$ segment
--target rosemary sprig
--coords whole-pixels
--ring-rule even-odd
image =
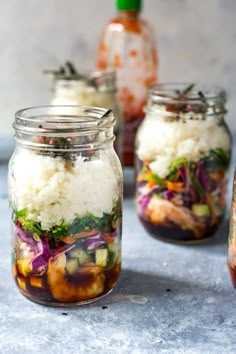
[[[72,62],[68,61],[66,61],[64,65],[65,66],[60,66],[58,69],[54,70],[45,70],[44,73],[52,75],[54,79],[55,79],[76,80],[86,78],[78,72],[75,66]]]
[[[182,95],[185,96],[191,92],[196,85],[195,83],[193,83],[189,84],[182,92]]]
[[[190,112],[198,114],[204,114],[206,111],[208,106],[207,99],[201,90],[198,93],[200,100],[203,104],[199,104],[199,102],[196,102],[196,104],[192,103],[188,103],[188,99],[192,99],[188,96],[196,86],[195,82],[190,84],[188,85],[182,90],[176,90],[177,98],[175,99],[181,101],[173,104],[168,105],[167,110],[171,112],[173,112],[177,114],[182,113],[188,113]],[[175,120],[179,120],[177,115]]]
[[[175,92],[176,92],[176,94],[182,98],[186,98],[186,95],[192,91],[192,89],[197,85],[194,83],[189,84],[186,88],[185,88],[181,91],[177,89]]]
[[[207,100],[205,96],[202,91],[199,91],[198,94],[201,99],[204,103],[207,103]]]

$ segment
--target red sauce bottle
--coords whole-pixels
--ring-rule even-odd
[[[145,104],[147,88],[150,84],[157,82],[158,58],[154,34],[148,23],[140,18],[140,12],[142,5],[142,0],[117,0],[116,4],[118,12],[117,17],[111,20],[104,30],[100,44],[97,62],[97,69],[102,70],[112,69],[116,70],[117,76],[118,100],[122,115],[122,135],[121,148],[122,154],[121,159],[124,166],[133,166],[134,160],[134,144],[136,131],[144,116],[143,108]]]

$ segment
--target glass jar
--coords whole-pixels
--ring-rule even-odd
[[[116,80],[116,75],[114,71],[101,72],[97,71],[90,74],[79,74],[71,63],[66,63],[65,66],[64,71],[53,71],[53,87],[52,89],[53,93],[50,105],[77,105],[103,107],[112,110],[116,120],[114,128],[115,139],[114,144],[115,149],[119,157],[121,156],[120,149],[121,151],[121,115],[117,99]]]
[[[137,213],[146,230],[154,236],[167,241],[184,242],[191,242],[203,240],[212,236],[222,222],[226,208],[225,194],[226,190],[226,173],[230,163],[232,139],[228,128],[224,120],[226,95],[222,90],[203,88],[193,84],[161,84],[149,87],[147,105],[145,109],[146,115],[144,120],[138,131],[136,141],[136,205]]]
[[[12,266],[14,279],[21,293],[31,300],[40,303],[54,306],[90,303],[109,293],[114,287],[119,277],[121,266],[121,238],[123,177],[120,162],[113,148],[113,127],[116,121],[111,111],[100,108],[78,106],[52,107],[48,106],[21,110],[16,113],[14,126],[15,132],[16,149],[9,163],[9,197],[12,214]]]
[[[236,288],[236,171],[235,169],[234,176],[233,184],[232,199],[231,206],[230,225],[229,229],[228,246],[228,259],[227,263],[230,275],[234,288]]]

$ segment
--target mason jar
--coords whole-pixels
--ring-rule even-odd
[[[108,71],[102,72],[96,71],[89,74],[79,74],[73,71],[68,73],[68,69],[63,73],[59,73],[56,71],[53,77],[52,96],[50,103],[52,105],[78,105],[102,107],[112,110],[116,120],[114,128],[115,141],[114,142],[114,147],[119,157],[121,156],[121,129],[122,131],[121,115],[117,98],[116,79],[116,75],[114,71]]]
[[[135,200],[138,217],[145,228],[151,235],[167,241],[182,242],[190,242],[199,241],[211,237],[222,222],[226,208],[226,197],[227,173],[230,161],[232,140],[230,132],[224,119],[226,96],[224,92],[220,89],[200,87],[194,84],[161,84],[149,87],[147,103],[145,110],[145,118],[138,131],[136,139],[136,195]]]
[[[229,229],[228,244],[228,257],[227,262],[228,268],[233,286],[235,289],[236,287],[236,170],[234,173],[233,185],[232,196],[231,206],[230,221]]]
[[[121,165],[113,147],[114,136],[113,131],[115,120],[112,111],[101,108],[78,106],[52,107],[48,106],[20,110],[16,113],[14,125],[16,148],[9,162],[9,198],[12,216],[12,269],[16,284],[21,293],[31,300],[39,303],[56,306],[89,303],[101,298],[110,292],[116,284],[121,270],[122,187],[123,181]]]

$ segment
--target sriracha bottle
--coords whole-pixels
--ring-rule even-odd
[[[133,166],[134,160],[134,144],[136,131],[144,116],[143,108],[145,104],[147,88],[150,84],[157,82],[158,58],[154,34],[149,24],[140,18],[142,4],[142,0],[117,0],[116,4],[118,12],[117,17],[111,20],[104,30],[99,47],[97,63],[97,69],[102,70],[107,70],[112,69],[116,71],[117,77],[118,100],[120,107],[122,118],[122,137],[120,142],[121,146],[121,159],[124,166]]]

